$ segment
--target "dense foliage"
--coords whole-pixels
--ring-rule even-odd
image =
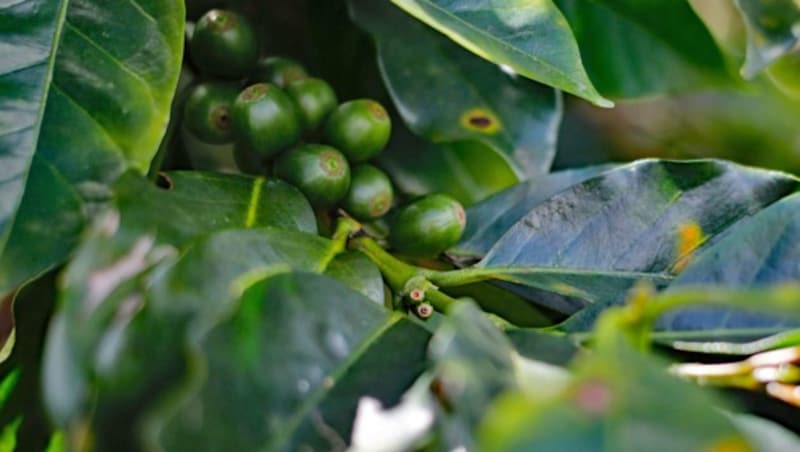
[[[780,451],[800,449],[800,178],[800,136],[794,121],[800,111],[800,4],[795,0],[292,0],[19,0],[0,3],[0,451],[188,450],[513,451],[631,450]]]

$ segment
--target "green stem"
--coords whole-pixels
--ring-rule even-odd
[[[425,302],[430,303],[437,311],[446,312],[455,304],[457,300],[439,291],[436,285],[427,279],[425,275],[439,273],[423,269],[404,263],[387,252],[374,240],[369,237],[359,237],[352,241],[353,247],[363,253],[379,267],[388,284],[396,293],[405,294],[409,289],[409,282],[416,278],[420,281],[414,287],[425,291]]]
[[[422,270],[405,263],[397,259],[386,251],[374,240],[369,237],[359,237],[352,241],[353,247],[364,254],[377,265],[383,274],[393,291],[401,293],[405,290],[406,283],[411,279],[421,274]]]
[[[478,268],[466,268],[464,269],[445,271],[423,270],[423,274],[433,283],[440,287],[454,287],[481,282],[491,279],[499,279],[496,269]]]
[[[443,313],[447,312],[459,301],[455,299],[434,288],[427,291],[425,301],[429,303],[438,311]]]
[[[325,271],[332,260],[346,250],[348,239],[356,232],[360,229],[360,224],[351,218],[343,217],[337,221],[336,228],[331,238],[331,243],[325,256],[322,260],[320,266],[322,271]]]

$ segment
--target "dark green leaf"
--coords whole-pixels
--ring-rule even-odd
[[[115,186],[115,198],[114,203],[119,210],[121,227],[134,235],[153,233],[159,242],[179,245],[209,232],[231,228],[271,226],[275,228],[317,233],[316,219],[309,203],[298,189],[279,180],[213,173],[181,171],[166,174],[162,182],[169,187],[159,188],[135,173],[126,173]]]
[[[198,357],[203,363],[194,374],[191,393],[175,407],[175,411],[156,423],[156,439],[165,449],[218,450],[225,449],[248,450],[328,450],[345,448],[358,401],[361,396],[371,396],[386,404],[394,404],[423,369],[428,332],[398,314],[390,314],[360,294],[326,277],[297,273],[268,278],[245,293],[235,314],[215,327],[198,345]]]
[[[23,201],[25,208],[18,213],[13,229],[13,241],[8,244],[0,257],[0,293],[6,292],[29,278],[34,274],[45,270],[57,263],[55,256],[66,257],[77,244],[86,221],[86,216],[82,209],[82,201],[80,196],[58,172],[55,168],[39,157],[34,157]],[[38,203],[45,199],[50,199],[49,203]]]
[[[561,100],[557,91],[505,73],[496,66],[470,53],[386,2],[378,2],[367,0],[350,0],[355,20],[374,37],[384,80],[402,118],[414,133],[434,142],[441,143],[468,140],[480,141],[501,154],[521,177],[543,174],[548,171],[555,152],[555,142],[561,114]]]
[[[268,228],[247,230],[237,229],[218,232],[190,245],[178,260],[156,276],[150,289],[157,309],[184,315],[200,314],[214,316],[226,312],[230,304],[252,283],[275,271],[276,267],[283,270],[294,269],[323,273],[334,256],[332,242],[322,237],[305,233]]]
[[[661,286],[686,267],[693,255],[714,242],[733,224],[752,215],[795,190],[798,180],[786,174],[752,169],[720,161],[700,161],[680,162],[645,160],[621,167],[577,185],[552,197],[535,207],[500,239],[474,271],[492,274],[495,278],[571,297],[571,303],[550,307],[567,311],[581,304],[618,302],[625,297],[626,289],[639,280],[647,280]]]
[[[614,105],[599,95],[588,78],[581,62],[579,50],[568,24],[561,13],[551,0],[530,1],[506,0],[499,2],[487,0],[391,0],[397,5],[472,52],[494,63],[505,65],[524,76],[584,98],[599,105],[608,107]]]
[[[14,268],[12,276],[6,276],[0,286],[1,293],[64,259],[76,241],[84,216],[110,197],[110,184],[128,166],[144,173],[156,151],[169,117],[169,108],[179,73],[183,42],[183,3],[163,0],[115,1],[86,0],[72,1],[22,0],[5,5],[0,16],[0,28],[4,37],[4,57],[0,67],[0,102],[3,120],[0,126],[0,157],[3,169],[0,202],[0,268]],[[42,180],[55,181],[46,193],[41,188]],[[20,261],[15,259],[25,254],[31,257]],[[67,217],[68,222],[60,224],[59,219]]]
[[[385,301],[384,283],[380,271],[376,265],[363,254],[357,251],[351,251],[346,253],[339,255],[328,264],[325,274],[344,283],[380,305],[384,305]]]
[[[800,269],[797,264],[800,253],[800,194],[794,194],[770,206],[735,228],[721,240],[698,257],[671,285],[676,289],[694,285],[736,287],[747,288],[794,282],[800,279]],[[790,328],[797,325],[796,321],[765,313],[751,312],[747,313],[733,312],[720,308],[697,308],[668,313],[658,324],[661,329],[672,331],[714,330],[724,337],[726,330],[737,330],[752,329],[756,331],[768,328]]]
[[[743,18],[747,31],[747,57],[741,72],[745,78],[752,78],[762,70],[794,49],[800,40],[796,31],[800,23],[800,5],[793,0],[736,0],[736,4]]]
[[[172,246],[156,244],[153,236],[141,235],[134,240],[124,234],[124,226],[114,236],[102,221],[82,247],[65,275],[62,307],[49,334],[45,385],[50,414],[59,425],[74,426],[77,419],[84,419],[93,430],[98,446],[114,444],[121,436],[135,444],[138,429],[143,428],[144,414],[157,404],[161,395],[178,384],[192,362],[184,354],[184,343],[200,338],[235,307],[234,302],[248,286],[266,276],[294,269],[321,272],[334,257],[335,250],[330,240],[311,234],[274,228],[222,230],[191,242],[177,259]],[[343,273],[353,274],[354,269],[342,268]]]
[[[0,169],[0,249],[4,249],[25,189],[27,176],[37,145],[37,141],[53,67],[53,58],[60,34],[59,29],[68,1],[31,0],[5,5],[0,15],[0,30],[3,36],[3,57],[0,63]],[[5,292],[10,286],[3,283],[1,292]]]
[[[475,141],[465,141],[435,144],[428,143],[414,136],[401,125],[395,124],[391,143],[389,147],[380,157],[380,163],[390,174],[393,181],[400,190],[412,196],[420,195],[436,192],[449,194],[466,206],[468,206],[518,182],[519,179],[507,160],[483,143]]]
[[[467,225],[460,243],[447,253],[460,257],[483,257],[502,235],[537,205],[571,186],[596,176],[614,167],[610,165],[601,165],[581,169],[567,170],[533,178],[510,188],[487,199],[467,209]]]
[[[686,0],[601,0],[595,1],[573,0],[555,0],[568,19],[578,41],[583,59],[590,77],[603,95],[621,98],[631,98],[696,88],[721,80],[727,75],[727,68],[721,52],[710,33]]]

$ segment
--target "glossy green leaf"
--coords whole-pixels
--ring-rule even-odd
[[[44,106],[53,70],[53,61],[60,33],[59,28],[68,2],[40,0],[5,5],[0,15],[0,29],[4,38],[1,49],[4,56],[0,65],[0,169],[0,240],[4,248],[24,191],[29,168],[32,163],[44,110]],[[33,6],[37,14],[30,14]]]
[[[607,170],[611,169],[614,165],[600,165],[580,169],[566,170],[533,178],[501,192],[467,209],[467,224],[460,243],[452,249],[448,250],[448,254],[462,258],[482,258],[502,236],[509,229],[537,205],[571,186],[596,176]]]
[[[555,153],[555,142],[561,115],[561,101],[559,93],[552,89],[505,73],[498,67],[470,53],[386,2],[363,0],[350,0],[354,19],[375,38],[382,75],[399,113],[413,132],[433,142],[442,143],[467,140],[480,141],[501,154],[521,177],[547,173]]]
[[[352,251],[336,256],[327,266],[325,274],[340,281],[359,292],[363,295],[381,305],[385,305],[385,296],[383,280],[380,271],[376,265],[363,254],[357,251]]]
[[[316,219],[309,203],[298,189],[279,180],[205,172],[178,171],[164,174],[161,183],[167,187],[161,188],[133,172],[125,174],[115,186],[114,204],[120,212],[120,226],[134,234],[153,233],[159,242],[179,245],[206,233],[223,229],[247,227],[269,227],[313,233],[317,232]]]
[[[792,51],[800,40],[798,29],[800,25],[800,5],[793,0],[736,0],[736,4],[743,18],[747,31],[747,49],[746,60],[742,69],[743,77],[751,78],[786,54]]]
[[[719,401],[697,388],[668,375],[660,362],[638,352],[618,337],[613,343],[584,356],[575,366],[576,378],[559,396],[539,397],[512,392],[498,398],[486,415],[478,432],[480,450],[505,451],[527,450],[548,451],[605,451],[628,450],[666,451],[683,450],[752,450],[747,440],[717,408]]]
[[[618,98],[632,98],[699,88],[724,79],[727,75],[727,68],[721,52],[709,31],[685,0],[601,0],[595,1],[573,0],[554,0],[567,18],[577,38],[584,63],[591,79],[602,95]]]
[[[388,149],[383,152],[379,158],[380,165],[388,171],[394,184],[403,192],[413,197],[435,192],[449,194],[466,206],[471,205],[518,182],[518,178],[508,161],[483,143],[475,141],[465,141],[434,144],[426,142],[416,137],[403,127],[395,123],[392,139]]]
[[[394,404],[423,369],[428,332],[399,314],[391,314],[356,292],[329,278],[310,274],[295,273],[274,276],[251,288],[245,293],[235,314],[215,327],[198,346],[198,357],[202,363],[193,375],[192,389],[155,428],[157,440],[164,449],[218,450],[222,449],[251,450],[330,450],[344,447],[347,443],[358,400],[362,396],[374,397],[386,404]]]
[[[612,303],[624,300],[626,289],[639,280],[647,280],[658,286],[668,281],[687,266],[694,255],[713,243],[733,224],[758,212],[796,189],[798,180],[786,174],[747,168],[724,162],[711,160],[680,162],[644,160],[605,173],[562,192],[535,207],[502,237],[473,271],[492,275],[498,279],[571,297],[570,302],[551,306],[566,313],[592,303]]]
[[[418,19],[426,23],[470,51],[494,63],[508,66],[516,72],[526,77],[579,96],[601,106],[608,107],[614,105],[599,95],[586,75],[575,39],[565,18],[551,0],[541,0],[533,2],[525,0],[459,0],[455,1],[435,0],[391,0],[397,5]]]
[[[14,268],[13,277],[6,277],[0,286],[3,293],[28,278],[62,261],[76,241],[84,215],[92,212],[95,204],[107,201],[113,180],[128,167],[144,173],[156,151],[169,117],[169,109],[179,72],[183,43],[183,3],[163,0],[115,1],[86,0],[72,1],[22,0],[5,5],[0,14],[4,57],[0,67],[0,106],[2,112],[0,127],[0,157],[3,169],[0,199],[0,268]],[[43,224],[53,224],[63,217],[70,219],[58,228],[41,228]],[[37,186],[43,180],[55,181],[47,193]],[[14,260],[25,253],[32,255],[23,261]]]
[[[162,272],[153,280],[151,289],[156,308],[179,315],[195,315],[199,313],[211,316],[222,315],[249,285],[278,268],[323,272],[334,257],[332,242],[322,237],[305,233],[266,228],[249,230],[235,229],[216,233],[197,241],[187,248],[177,261]]]
[[[31,167],[32,171],[28,180],[23,202],[27,206],[18,213],[14,227],[13,241],[9,243],[0,256],[0,293],[4,293],[23,282],[34,274],[45,270],[55,264],[54,256],[66,257],[76,245],[87,220],[82,204],[81,198],[55,168],[40,157],[35,157]],[[50,204],[36,201],[48,199],[58,208],[52,209]]]
[[[158,245],[152,236],[140,235],[131,244],[118,233],[110,237],[110,230],[102,222],[87,240],[65,274],[62,307],[48,335],[45,377],[46,402],[51,416],[61,426],[74,426],[77,419],[83,419],[94,432],[98,446],[114,444],[121,436],[134,443],[146,420],[146,414],[157,406],[162,395],[177,386],[191,367],[191,356],[185,355],[184,345],[200,339],[235,307],[235,302],[247,287],[266,276],[291,270],[322,272],[334,257],[332,241],[312,234],[275,228],[227,229],[204,236],[184,246],[184,251],[177,257],[171,245]],[[139,400],[146,393],[149,402],[142,404]],[[344,273],[354,274],[355,269],[343,268]]]

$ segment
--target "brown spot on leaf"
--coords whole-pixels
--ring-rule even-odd
[[[484,116],[477,116],[469,118],[469,123],[474,126],[478,128],[484,129],[490,127],[492,124],[492,119]]]
[[[494,113],[489,110],[481,108],[477,108],[466,111],[461,118],[461,125],[467,129],[486,134],[493,134],[499,131],[501,127],[500,121]]]

